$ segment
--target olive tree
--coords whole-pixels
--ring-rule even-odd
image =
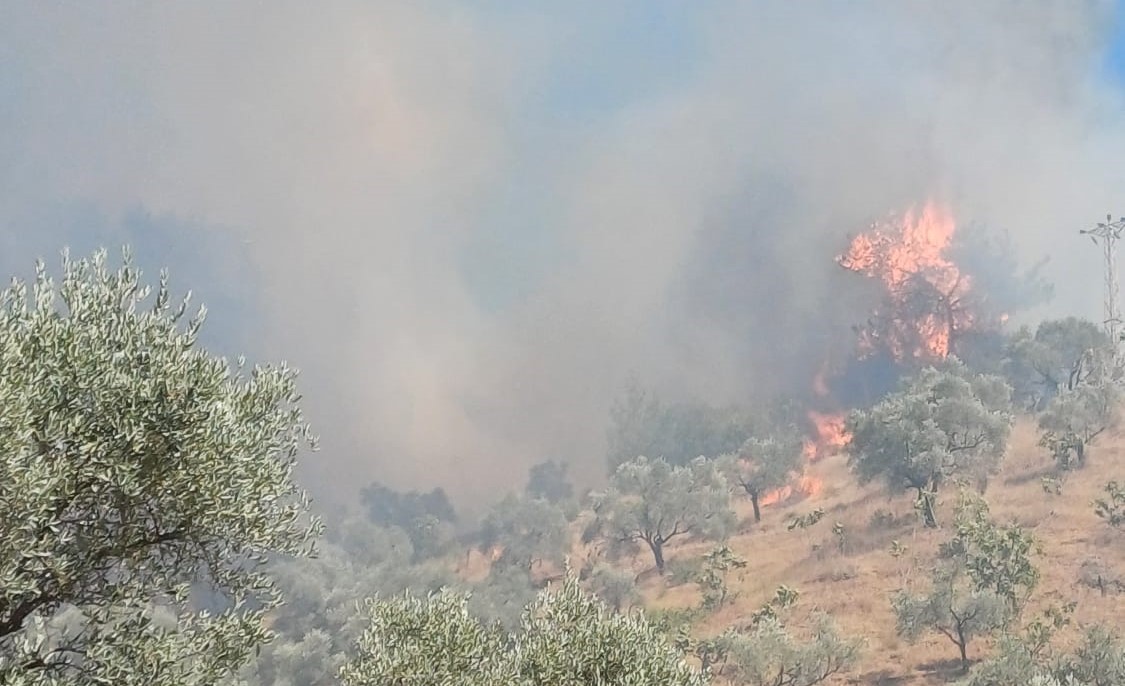
[[[0,503],[0,682],[90,684],[213,684],[233,672],[268,635],[261,617],[279,598],[263,569],[266,556],[275,553],[305,555],[320,528],[292,477],[296,456],[313,438],[301,415],[294,371],[284,365],[250,367],[209,354],[197,344],[206,311],[189,316],[187,299],[174,305],[163,273],[155,290],[143,283],[126,250],[124,266],[111,270],[104,250],[75,261],[64,253],[61,279],[56,282],[40,262],[31,286],[16,281],[0,297]],[[217,613],[199,612],[193,591],[207,589]]]
[[[943,567],[934,572],[931,589],[917,596],[902,590],[894,596],[892,604],[897,620],[898,634],[911,641],[928,632],[936,632],[945,636],[958,647],[963,671],[969,668],[968,645],[972,639],[988,634],[1004,626],[1010,619],[1004,600],[990,591],[971,589],[964,583],[965,575],[962,569]]]
[[[752,614],[748,625],[732,627],[718,635],[700,639],[692,638],[686,628],[680,628],[678,643],[689,648],[694,655],[715,674],[728,678],[733,682],[755,686],[812,686],[826,682],[855,665],[864,647],[864,640],[843,637],[832,617],[823,613],[813,613],[811,630],[802,636],[790,631],[783,617],[797,602],[800,594],[794,589],[783,586],[778,588],[773,598]]]
[[[485,550],[497,547],[502,549],[500,561],[506,564],[514,564],[530,567],[533,563],[544,559],[561,558],[568,545],[568,523],[562,509],[545,499],[509,494],[493,506],[482,522],[480,544]]]
[[[724,456],[718,461],[729,481],[741,488],[751,500],[755,521],[761,522],[760,503],[762,496],[789,483],[800,466],[802,445],[794,429],[786,433],[761,437],[753,436],[746,440],[737,453]]]
[[[362,490],[360,495],[370,521],[382,527],[398,527],[408,535],[412,544],[416,561],[436,557],[447,551],[453,541],[454,535],[453,525],[457,522],[457,515],[444,490],[437,487],[426,493],[415,491],[400,492],[378,482],[374,482]]]
[[[750,420],[747,413],[736,407],[719,407],[691,401],[665,403],[651,392],[631,383],[610,409],[610,426],[607,433],[608,450],[607,461],[611,473],[621,464],[640,455],[663,459],[672,464],[682,465],[699,456],[714,458],[737,450],[749,435]]]
[[[1114,480],[1103,485],[1108,498],[1099,498],[1094,501],[1095,513],[1113,527],[1120,527],[1125,525],[1125,486]]]
[[[835,622],[828,615],[820,614],[815,617],[811,635],[806,640],[796,636],[775,616],[764,617],[745,632],[732,632],[729,636],[729,658],[724,673],[743,683],[755,686],[813,686],[823,683],[850,668],[858,661],[863,645],[862,641],[842,636]]]
[[[1009,406],[1010,387],[996,376],[973,374],[954,359],[940,369],[929,367],[904,382],[900,390],[890,394],[870,409],[855,411],[849,417],[846,428],[853,435],[848,447],[850,464],[863,484],[881,478],[892,491],[912,489],[917,493],[917,504],[928,527],[937,527],[936,497],[943,484],[956,477],[975,477],[981,480],[997,468],[1004,453],[1012,422]]]
[[[1078,386],[1092,371],[1091,364],[1100,352],[1109,348],[1110,342],[1102,327],[1092,322],[1073,317],[1063,319],[1042,321],[1034,332],[1025,326],[1013,334],[1006,347],[1004,368],[1006,377],[1013,386],[1015,398],[1023,406],[1033,410],[1043,409],[1060,393]]]
[[[1120,392],[1115,384],[1106,382],[1096,383],[1083,383],[1058,395],[1039,417],[1040,446],[1050,451],[1060,469],[1068,470],[1084,466],[1087,458],[1087,449],[1097,437],[1116,424],[1119,410]]]
[[[252,662],[243,667],[240,680],[229,686],[318,686],[335,682],[332,677],[346,661],[347,652],[363,632],[364,623],[356,611],[357,603],[374,593],[395,594],[408,589],[424,594],[455,582],[452,570],[440,560],[415,565],[412,546],[405,532],[397,527],[379,527],[360,517],[348,517],[329,528],[319,544],[315,559],[301,558],[276,559],[271,562],[269,572],[284,595],[285,603],[271,610],[267,617],[274,638]]]
[[[599,528],[606,535],[618,541],[643,541],[651,551],[657,570],[663,575],[665,567],[664,547],[671,540],[691,534],[707,537],[722,537],[733,524],[734,515],[730,507],[730,494],[727,482],[715,463],[704,458],[698,458],[683,466],[673,466],[663,460],[639,457],[621,465],[612,477],[609,490],[595,497],[594,507]]]
[[[706,686],[709,677],[689,666],[663,633],[647,621],[642,613],[621,614],[610,611],[604,604],[582,591],[576,578],[569,574],[559,589],[545,589],[526,607],[519,630],[511,635],[482,624],[470,614],[466,595],[446,592],[423,599],[409,596],[367,602],[370,625],[356,645],[355,658],[342,669],[339,676],[346,686],[381,686],[385,684],[410,684],[417,686],[585,686],[592,683],[607,686],[647,686],[652,683],[673,686]]]
[[[574,488],[568,476],[568,464],[552,460],[548,460],[533,465],[529,471],[528,481],[525,488],[525,493],[529,496],[543,499],[552,503],[559,503],[570,499],[574,493]]]
[[[1004,627],[1019,614],[1023,604],[1038,582],[1039,575],[1030,558],[1038,549],[1033,537],[1018,525],[1000,527],[989,518],[987,506],[980,500],[966,497],[959,509],[956,533],[941,548],[940,559],[933,572],[930,588],[919,595],[901,589],[892,600],[899,634],[912,641],[926,632],[941,633],[957,646],[963,671],[969,668],[968,645],[973,639]]]
[[[1095,624],[1083,627],[1081,641],[1069,652],[1060,651],[1050,644],[1050,637],[1045,641],[1036,636],[1008,635],[1001,638],[994,655],[976,665],[960,686],[1007,686],[1011,684],[1041,684],[1045,686],[1108,686],[1125,683],[1125,642],[1116,628]]]

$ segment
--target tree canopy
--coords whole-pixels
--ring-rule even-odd
[[[17,282],[0,295],[0,497],[6,511],[0,523],[0,677],[3,683],[134,684],[215,684],[239,666],[266,637],[261,615],[278,601],[276,590],[262,569],[267,554],[306,554],[320,526],[307,512],[307,499],[291,478],[297,454],[313,440],[300,410],[295,372],[284,365],[250,367],[208,354],[197,345],[205,310],[189,317],[187,299],[174,305],[163,273],[155,290],[144,284],[128,258],[119,270],[110,269],[105,251],[86,259],[63,258],[62,280],[55,282],[40,263],[32,286]],[[207,588],[221,610],[216,614],[199,611],[191,592]]]
[[[1111,344],[1103,329],[1092,322],[1074,317],[1043,321],[1033,332],[1027,327],[1020,328],[1007,343],[1005,354],[1005,374],[1013,389],[1014,400],[1022,406],[1032,409],[1043,409],[1055,397],[1066,390],[1075,388],[1090,370],[1090,354],[1104,350]]]
[[[1088,447],[1105,431],[1115,425],[1118,419],[1121,392],[1115,384],[1102,381],[1079,384],[1059,394],[1039,417],[1040,445],[1048,449],[1060,468],[1066,470],[1082,467],[1086,463]]]
[[[935,498],[942,484],[957,476],[983,478],[997,467],[1004,453],[1012,421],[1009,409],[1009,386],[999,377],[971,373],[954,359],[940,368],[927,368],[905,381],[901,389],[889,395],[870,409],[852,412],[846,424],[853,437],[848,446],[851,465],[862,483],[881,478],[892,491],[915,489],[919,505],[928,526],[936,526]]]
[[[416,559],[425,559],[441,554],[452,540],[453,533],[452,524],[457,521],[457,515],[443,488],[435,488],[425,493],[414,491],[398,491],[378,482],[373,482],[362,490],[360,495],[370,521],[379,526],[386,527],[393,526],[402,529],[410,538]]]
[[[652,393],[634,384],[629,386],[611,409],[611,424],[607,436],[609,448],[607,462],[611,473],[621,464],[642,455],[662,459],[673,465],[682,465],[699,456],[714,458],[737,450],[750,434],[750,420],[745,412],[735,407],[719,407],[697,402],[664,403]]]
[[[544,499],[552,503],[558,503],[574,496],[574,488],[568,476],[568,464],[552,460],[548,460],[536,464],[531,467],[525,491],[530,496]]]
[[[664,460],[639,457],[621,465],[612,477],[609,489],[596,498],[595,509],[602,532],[616,540],[642,541],[649,547],[658,570],[663,573],[665,565],[664,548],[670,540],[691,534],[711,537],[724,535],[733,524],[728,483],[714,462],[700,457],[682,466],[671,465]]]
[[[727,455],[720,458],[720,465],[729,481],[741,488],[751,500],[756,521],[761,521],[760,500],[764,494],[787,485],[800,466],[802,443],[795,428],[791,427],[787,430],[762,437],[752,436],[746,440],[736,454]]]
[[[593,683],[608,686],[706,686],[708,677],[687,665],[681,653],[640,613],[616,614],[580,589],[577,579],[569,575],[559,589],[544,589],[525,610],[519,631],[509,635],[481,623],[470,614],[467,595],[448,591],[422,598],[407,595],[386,600],[369,599],[367,609],[370,624],[356,645],[356,657],[341,670],[340,677],[346,686],[365,686],[408,683],[418,686],[586,686]]]
[[[551,558],[560,559],[568,543],[568,523],[562,509],[545,499],[509,494],[492,508],[483,520],[481,528],[481,546],[486,549],[497,547],[501,549],[501,563],[530,566],[533,562]]]

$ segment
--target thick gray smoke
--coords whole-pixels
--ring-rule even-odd
[[[845,337],[855,315],[831,258],[869,220],[933,196],[950,203],[959,217],[1009,231],[1027,263],[1050,253],[1056,310],[1099,317],[1099,255],[1075,231],[1125,204],[1120,178],[1125,146],[1122,88],[1098,75],[1113,8],[1101,2],[708,3],[692,10],[656,3],[613,9],[602,3],[555,3],[536,10],[458,3],[0,4],[0,212],[5,264],[25,269],[36,256],[90,243],[90,224],[134,227],[96,235],[128,238],[209,298],[230,339],[257,356],[288,359],[303,369],[309,411],[325,440],[305,470],[316,493],[348,497],[373,477],[401,486],[443,485],[463,501],[481,500],[522,481],[527,466],[545,458],[568,459],[581,476],[601,472],[607,406],[630,373],[672,395],[741,401],[808,383],[818,359]]]

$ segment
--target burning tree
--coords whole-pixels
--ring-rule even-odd
[[[1002,327],[1012,312],[1042,303],[1051,297],[1052,289],[1040,276],[1041,263],[1024,272],[1020,269],[1006,235],[978,229],[960,232],[950,209],[931,201],[920,207],[873,224],[868,231],[855,237],[836,263],[846,269],[880,282],[884,296],[864,325],[856,327],[861,360],[885,358],[902,367],[913,368],[938,361],[954,353],[963,359],[989,358],[998,367],[1003,345]]]
[[[952,241],[956,225],[949,210],[928,202],[920,211],[910,210],[900,217],[874,224],[869,231],[854,238],[848,250],[836,260],[843,268],[880,280],[887,291],[885,299],[865,325],[858,330],[861,350],[867,354],[887,350],[893,359],[929,361],[946,358],[960,333],[974,324],[974,316],[969,297],[970,281],[946,255]]]

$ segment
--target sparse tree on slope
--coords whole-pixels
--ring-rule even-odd
[[[901,590],[891,602],[897,618],[897,628],[900,635],[912,641],[927,632],[934,631],[944,635],[958,647],[963,671],[969,667],[968,646],[971,640],[990,633],[1006,624],[1010,617],[1003,599],[992,592],[972,589],[965,582],[966,576],[963,569],[944,567],[935,571],[929,592],[915,596]]]
[[[596,499],[595,508],[601,530],[607,535],[617,540],[645,542],[652,553],[657,570],[663,575],[665,565],[664,546],[673,539],[691,534],[709,537],[722,537],[733,524],[728,483],[714,462],[699,457],[685,466],[673,466],[662,460],[639,457],[620,466],[612,477],[610,488]]]
[[[1103,487],[1108,497],[1103,499],[1096,499],[1094,503],[1095,513],[1113,527],[1120,527],[1125,525],[1125,487],[1116,481],[1110,481]]]
[[[1043,321],[1033,334],[1026,326],[1013,335],[1007,346],[1005,366],[1006,376],[1013,387],[1016,400],[1024,407],[1034,410],[1043,409],[1060,393],[1077,387],[1092,371],[1090,362],[1095,361],[1099,353],[1109,347],[1109,341],[1101,326],[1089,321],[1073,317],[1064,319]]]
[[[609,450],[607,457],[608,467],[611,473],[621,464],[640,455],[661,458],[674,465],[682,465],[699,456],[713,458],[736,451],[750,434],[749,418],[740,409],[733,407],[716,407],[696,402],[665,404],[653,394],[633,384],[614,404],[610,413],[611,424],[607,436]]]
[[[1081,642],[1072,653],[1061,653],[1045,642],[1036,637],[1006,635],[998,643],[998,648],[994,655],[975,666],[961,686],[1008,686],[1014,684],[1040,684],[1044,686],[1114,686],[1125,683],[1125,643],[1117,629],[1101,625],[1084,626]]]
[[[987,507],[981,500],[965,496],[958,514],[958,525],[955,535],[941,547],[941,559],[933,574],[930,589],[921,595],[913,595],[903,589],[894,597],[892,604],[897,618],[899,634],[912,641],[926,632],[936,632],[944,635],[957,646],[963,671],[969,668],[968,645],[972,640],[1001,628],[1018,616],[1024,602],[1040,577],[1030,559],[1037,548],[1031,535],[1018,526],[1000,527],[989,519]]]
[[[481,545],[486,550],[498,546],[502,549],[500,561],[506,564],[513,564],[529,567],[535,562],[545,559],[561,558],[568,544],[568,521],[560,508],[544,499],[509,494],[492,508],[483,520],[481,530]]]
[[[823,683],[853,666],[860,656],[865,641],[843,638],[831,617],[824,614],[814,614],[811,635],[804,638],[795,635],[786,627],[783,617],[797,601],[799,594],[796,590],[783,586],[778,589],[774,597],[752,616],[750,625],[742,628],[732,628],[716,636],[694,640],[684,628],[679,631],[678,643],[689,648],[706,665],[711,665],[715,673],[751,686],[813,686]]]
[[[339,674],[345,686],[382,686],[386,684],[410,684],[414,686],[636,686],[706,686],[709,678],[689,666],[663,635],[639,613],[624,615],[611,612],[601,602],[581,591],[576,578],[569,575],[559,590],[546,589],[526,608],[519,632],[508,636],[479,623],[469,614],[466,596],[447,592],[424,599],[405,597],[367,603],[371,624],[358,643],[355,657]]]
[[[448,549],[453,539],[453,525],[457,520],[457,515],[443,489],[435,488],[425,494],[415,491],[400,492],[378,482],[374,482],[361,491],[361,499],[366,507],[369,520],[380,527],[398,527],[408,535],[414,550],[415,560],[422,560],[438,556]]]
[[[762,496],[788,484],[799,467],[802,447],[794,429],[788,433],[760,438],[751,436],[735,454],[723,456],[719,462],[728,479],[739,487],[750,497],[756,521],[761,522],[760,503]]]
[[[1080,385],[1059,394],[1039,418],[1040,446],[1048,449],[1061,469],[1068,470],[1083,467],[1086,461],[1087,449],[1099,435],[1116,424],[1119,410],[1120,392],[1115,384],[1107,382],[1081,383]]]
[[[869,410],[853,412],[847,423],[853,438],[848,446],[851,464],[862,483],[881,478],[893,491],[912,489],[917,493],[917,504],[928,527],[937,527],[936,498],[941,486],[955,477],[984,477],[997,468],[1005,450],[1012,420],[1009,410],[1009,388],[999,377],[972,374],[960,363],[952,360],[941,369],[927,368]]]
[[[186,318],[186,303],[172,306],[164,277],[153,294],[129,263],[113,272],[103,250],[87,261],[64,258],[62,282],[54,283],[41,264],[31,290],[18,283],[0,295],[0,501],[5,505],[0,527],[0,684],[213,685],[237,669],[267,636],[261,617],[278,599],[261,566],[268,553],[306,554],[320,524],[307,516],[307,500],[291,479],[296,454],[311,438],[299,408],[294,372],[284,366],[247,368],[210,355],[196,344],[204,313]],[[224,609],[217,614],[198,613],[188,599],[191,587],[209,586]]]

